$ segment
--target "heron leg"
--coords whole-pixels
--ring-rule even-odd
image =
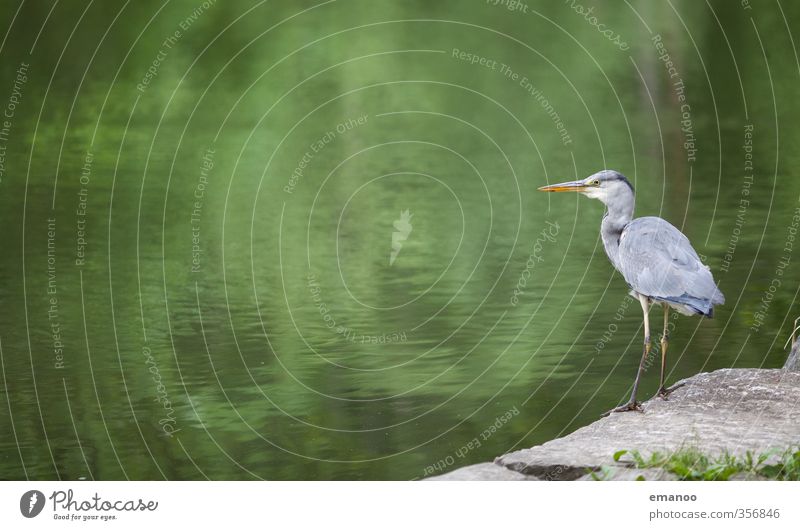
[[[613,412],[638,411],[642,411],[641,404],[636,399],[639,384],[642,373],[651,348],[650,337],[649,311],[650,307],[649,300],[643,295],[637,294],[643,311],[644,327],[644,345],[642,357],[639,366],[629,402],[617,408],[613,409],[605,414],[607,415]]]
[[[669,306],[665,302],[664,307],[664,324],[661,342],[661,359],[660,382],[657,395],[665,399],[667,398],[668,394],[664,386],[664,380],[666,363],[666,359],[669,337],[668,322]]]
[[[664,307],[664,327],[661,342],[661,361],[660,382],[658,391],[656,395],[666,400],[672,392],[683,385],[683,383],[677,384],[669,388],[665,388],[664,384],[665,374],[666,360],[669,338],[668,318],[669,312],[669,306],[665,304]]]

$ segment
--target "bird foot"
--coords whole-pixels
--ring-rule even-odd
[[[632,411],[643,412],[641,405],[638,401],[631,401],[626,404],[611,410],[601,415],[601,417],[606,417],[615,412],[623,412]]]
[[[676,390],[681,387],[685,385],[685,383],[678,383],[669,388],[665,388],[662,386],[658,391],[654,397],[659,397],[664,400],[668,400],[669,395]]]

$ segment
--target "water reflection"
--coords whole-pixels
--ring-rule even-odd
[[[30,64],[3,147],[2,203],[5,249],[0,268],[3,411],[0,474],[4,478],[186,479],[421,478],[434,463],[452,458],[452,466],[473,463],[574,430],[625,398],[638,362],[640,314],[603,254],[597,233],[603,207],[577,197],[556,201],[534,191],[540,184],[584,176],[607,165],[626,173],[637,187],[637,215],[660,215],[683,229],[714,271],[728,300],[714,320],[678,319],[672,343],[670,382],[704,370],[733,366],[780,366],[785,355],[780,348],[796,310],[797,282],[789,264],[765,311],[762,302],[785,255],[800,188],[794,170],[797,63],[790,39],[794,7],[749,10],[685,2],[596,10],[630,48],[623,51],[567,5],[528,3],[526,12],[484,2],[214,3],[185,29],[180,24],[199,6],[184,0],[162,6],[90,4],[84,12],[58,5],[34,44],[50,7],[25,4],[11,26],[17,5],[0,7],[9,35],[2,50],[3,94],[11,94],[20,63]],[[461,457],[455,452],[514,409],[511,419]],[[663,43],[683,82],[678,93],[657,43]],[[745,141],[752,134],[752,184],[747,184]],[[55,357],[53,324],[60,326],[64,365]],[[688,149],[683,103],[691,105],[692,152]],[[642,392],[655,390],[656,370],[646,372]],[[48,270],[48,236],[55,242],[55,268]],[[85,230],[85,262],[79,262],[78,230]],[[165,37],[182,35],[164,51]]]

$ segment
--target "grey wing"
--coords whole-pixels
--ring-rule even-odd
[[[687,237],[667,221],[657,217],[642,217],[630,222],[623,231],[620,240],[618,259],[618,268],[632,289],[649,297],[678,305],[687,306],[696,312],[709,316],[713,313],[713,305],[724,303],[724,297],[717,287],[709,268],[703,264]]]

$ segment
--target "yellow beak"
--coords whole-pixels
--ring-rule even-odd
[[[583,181],[571,181],[547,186],[539,187],[537,190],[547,192],[579,192],[584,191],[588,188],[586,187]]]

